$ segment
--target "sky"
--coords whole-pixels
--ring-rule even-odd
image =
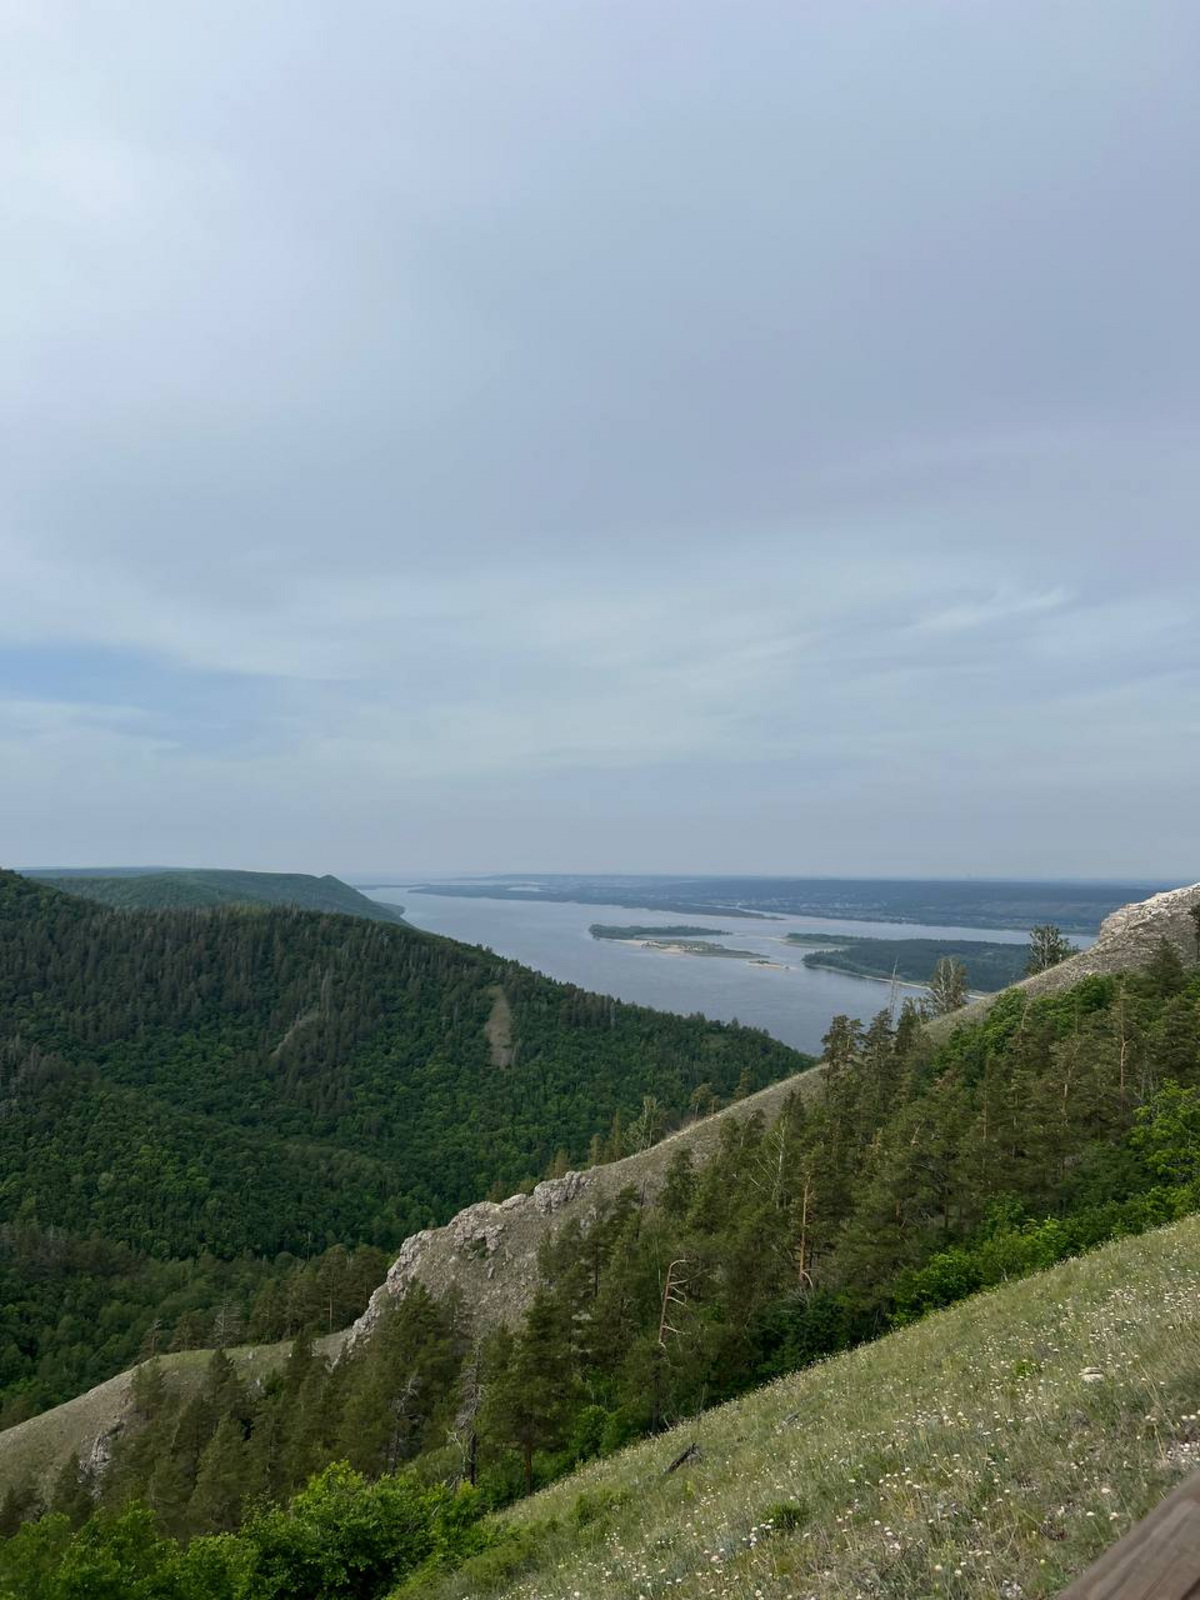
[[[0,0],[0,860],[13,866],[165,863],[315,871],[604,871],[1200,878],[1195,821],[1200,784],[1200,95],[1200,7],[1191,0],[370,0],[137,3]]]

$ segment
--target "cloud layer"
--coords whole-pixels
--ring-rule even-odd
[[[0,586],[0,830],[13,862],[186,861],[350,871],[376,867],[1193,875],[1198,736],[1200,225],[1189,199],[1200,154],[1200,15],[1187,0],[976,6],[531,0],[348,6],[131,6],[0,5]]]

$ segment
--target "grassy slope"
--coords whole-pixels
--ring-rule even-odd
[[[153,873],[106,876],[36,874],[38,879],[63,891],[119,909],[170,909],[262,904],[352,915],[376,921],[402,922],[398,909],[375,902],[335,877],[211,869],[179,869]]]
[[[130,1369],[65,1403],[0,1433],[0,1497],[31,1476],[44,1486],[49,1485],[73,1451],[86,1458],[94,1443],[128,1421],[131,1403],[130,1392],[136,1368]],[[290,1340],[278,1344],[240,1347],[228,1352],[246,1382],[267,1376],[285,1363],[292,1347]],[[200,1385],[212,1354],[211,1350],[170,1353],[158,1358],[168,1386],[190,1392]],[[315,1341],[315,1347],[334,1360],[345,1339],[344,1331]]]
[[[513,1527],[559,1522],[540,1541],[531,1565],[505,1581],[466,1571],[421,1591],[440,1600],[503,1594],[511,1600],[625,1600],[638,1595],[776,1600],[780,1597],[1022,1597],[1051,1596],[1148,1511],[1180,1476],[1200,1463],[1200,1219],[1191,1219],[976,1298],[886,1339],[785,1379],[663,1436],[588,1467],[506,1514]],[[701,1459],[666,1477],[663,1469],[694,1439]],[[800,1508],[795,1529],[768,1525],[781,1501]]]

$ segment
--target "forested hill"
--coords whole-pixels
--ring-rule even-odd
[[[37,880],[78,896],[120,909],[195,909],[242,905],[289,906],[306,910],[353,915],[376,921],[395,923],[403,921],[397,908],[378,903],[331,875],[319,877],[307,874],[255,872],[218,869],[171,869],[110,875],[75,872],[56,874],[47,872],[32,874]]]
[[[996,1594],[996,1573],[1044,1595],[1092,1553],[1109,1520],[1140,1516],[1173,1473],[1189,1467],[1195,1366],[1196,1228],[1185,1230],[1183,1250],[1149,1238],[1122,1247],[1118,1274],[1088,1264],[1006,1300],[986,1296],[941,1339],[941,1320],[833,1367],[826,1359],[959,1300],[1200,1210],[1200,981],[1191,890],[1123,917],[1121,927],[1166,929],[1138,969],[1090,973],[1063,989],[1010,989],[984,1017],[937,1042],[912,1006],[863,1025],[834,1018],[822,1071],[753,1096],[630,1160],[542,1185],[523,1204],[473,1207],[438,1236],[409,1240],[373,1310],[332,1368],[308,1339],[284,1351],[215,1352],[206,1368],[150,1364],[112,1391],[14,1431],[0,1448],[0,1531],[50,1505],[52,1516],[0,1548],[0,1576],[19,1574],[14,1595],[40,1600],[50,1556],[65,1576],[137,1557],[180,1574],[155,1593],[211,1597],[346,1592],[454,1597],[578,1592],[596,1600],[655,1590],[694,1594],[812,1585],[833,1569],[881,1592],[934,1594],[950,1558],[975,1580],[943,1588],[946,1595]],[[470,1517],[603,1456],[552,1499],[487,1526]],[[475,1288],[517,1272],[527,1277],[500,1326]],[[623,1459],[620,1447],[677,1421],[686,1429]],[[736,1414],[704,1409],[780,1377]],[[151,1528],[192,1544],[147,1544]],[[1005,1551],[1003,1569],[978,1557],[981,1548]],[[1116,1460],[1110,1442],[1129,1437],[1129,1459]]]
[[[210,1336],[215,1308],[244,1317],[279,1252],[307,1258],[332,1246],[392,1246],[494,1188],[510,1193],[555,1163],[581,1163],[616,1121],[649,1140],[697,1100],[726,1099],[799,1070],[807,1060],[758,1031],[665,1015],[551,982],[508,961],[404,927],[284,909],[114,912],[6,872],[0,876],[0,1417],[9,1421],[98,1381],[136,1358],[148,1328],[166,1345],[187,1315],[197,1344]]]

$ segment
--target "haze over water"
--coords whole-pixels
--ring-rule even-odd
[[[784,937],[791,931],[894,938],[939,937],[1025,943],[1028,930],[987,930],[906,923],[836,920],[795,916],[766,921],[633,909],[627,906],[457,898],[386,888],[367,891],[374,900],[405,906],[405,917],[417,927],[490,948],[500,955],[521,961],[551,977],[657,1009],[755,1025],[795,1048],[817,1054],[832,1017],[840,1013],[867,1019],[889,1003],[889,987],[881,982],[803,966],[804,947],[788,947]],[[751,951],[781,965],[765,967],[733,959],[670,954],[590,936],[592,923],[651,926],[689,925],[725,931],[718,943]],[[918,991],[902,986],[901,995]]]

